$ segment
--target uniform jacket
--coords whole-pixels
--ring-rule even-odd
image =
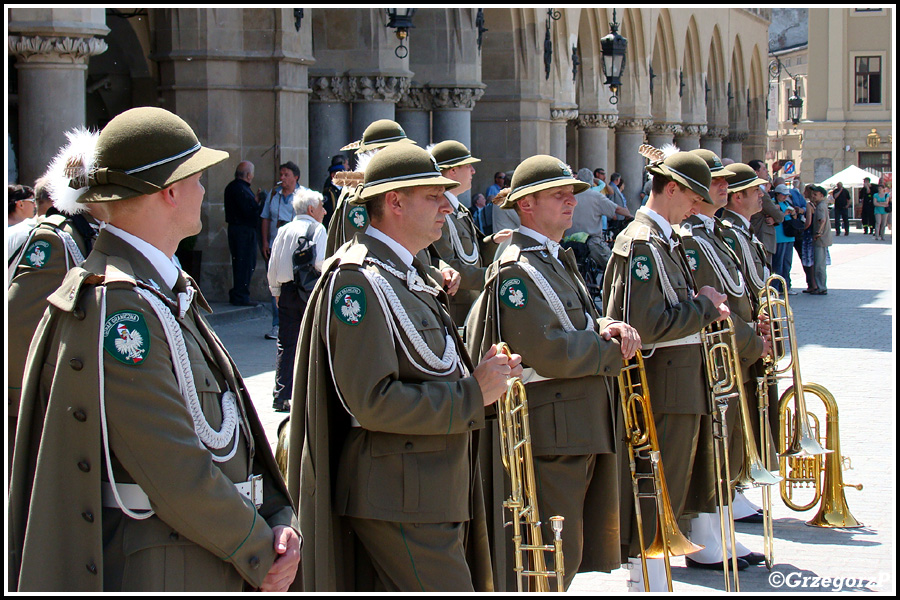
[[[476,590],[492,590],[480,482],[475,455],[473,433],[484,426],[483,398],[476,380],[458,368],[446,375],[425,374],[411,363],[410,356],[424,363],[405,333],[392,332],[373,285],[362,272],[364,268],[379,274],[386,280],[420,339],[440,357],[450,339],[468,372],[472,367],[450,318],[436,297],[412,291],[383,265],[406,271],[399,258],[380,241],[362,234],[326,262],[322,278],[313,293],[300,336],[295,375],[288,463],[289,486],[299,507],[302,525],[308,528],[302,564],[305,591],[360,591],[372,584],[360,579],[365,552],[357,548],[341,516],[405,522],[470,522],[467,542],[472,551],[471,569]],[[425,276],[424,281],[435,287],[437,282]],[[376,258],[382,265],[366,261]]]
[[[658,223],[639,210],[634,220],[618,236],[604,276],[604,312],[606,316],[627,322],[636,329],[641,337],[653,414],[704,414],[708,412],[707,394],[702,352],[700,344],[659,348],[653,348],[656,343],[681,339],[699,332],[718,317],[718,311],[706,296],[692,297],[695,291],[690,270],[680,243],[672,249]],[[678,302],[670,302],[663,291],[664,273]]]
[[[454,296],[450,298],[450,312],[453,319],[457,324],[462,325],[471,306],[483,288],[484,284],[486,266],[496,250],[497,244],[483,242],[484,233],[476,227],[471,213],[460,203],[451,214],[446,216],[440,239],[433,243],[434,252],[447,264],[460,273],[461,277],[460,288]],[[458,237],[462,250],[469,258],[463,257],[454,245],[452,240],[453,232]]]
[[[737,257],[742,270],[754,310],[758,304],[757,298],[759,293],[770,274],[765,246],[746,225],[742,217],[725,208],[722,215],[721,222],[723,226],[721,230],[721,237],[735,253]]]
[[[73,269],[50,299],[51,306],[40,323],[26,366],[11,483],[9,513],[10,589],[58,591],[181,591],[204,590],[239,591],[246,585],[258,588],[275,559],[271,526],[297,526],[287,492],[240,374],[222,345],[199,312],[209,307],[199,293],[181,318],[177,307],[171,310],[181,331],[202,414],[214,431],[222,426],[221,394],[230,389],[237,397],[239,431],[235,456],[223,462],[213,462],[211,451],[200,440],[173,370],[173,359],[160,319],[136,289],[158,287],[167,304],[176,298],[147,259],[125,241],[103,231],[83,268]],[[101,434],[101,390],[104,398],[112,472],[118,484],[137,483],[146,494],[156,515],[142,521],[129,518],[118,508],[103,508],[101,482],[109,480]],[[258,509],[236,490],[233,483],[246,481],[250,473],[264,476],[264,504]],[[179,291],[194,283],[182,273],[174,287]],[[103,388],[98,377],[100,359],[103,363]],[[117,336],[132,345],[112,344]]]
[[[727,302],[735,328],[735,340],[742,367],[743,381],[748,381],[750,377],[749,367],[760,358],[763,348],[762,338],[756,334],[755,325],[756,317],[754,309],[756,302],[749,297],[746,283],[742,285],[743,293],[735,296],[732,289],[724,282],[709,258],[701,248],[698,239],[707,242],[707,248],[712,248],[719,260],[726,270],[732,282],[743,281],[739,260],[731,249],[718,235],[721,230],[721,225],[717,220],[713,220],[713,230],[709,231],[701,217],[693,216],[683,223],[681,236],[696,285],[700,287],[708,285],[729,296]]]
[[[492,345],[501,341],[508,343],[512,351],[522,356],[523,366],[548,379],[526,384],[532,447],[534,456],[581,455],[616,452],[616,421],[619,410],[608,386],[614,384],[607,378],[617,376],[624,364],[618,340],[604,341],[598,332],[613,320],[599,318],[578,272],[570,250],[559,249],[560,264],[537,242],[517,230],[502,257],[489,266],[484,291],[473,306],[467,325],[467,345],[473,355],[483,355]],[[609,571],[619,567],[619,538],[618,483],[615,478],[597,476],[598,468],[591,482],[585,502],[584,553],[580,571]],[[532,266],[542,275],[558,297],[575,331],[567,331],[523,264]],[[499,476],[495,481],[489,512],[493,511],[494,538],[509,540],[510,533],[502,527],[509,514],[503,513],[501,496],[508,487]],[[494,455],[482,460],[499,463],[499,446],[495,444]],[[491,434],[498,436],[496,425],[492,422]],[[578,493],[583,493],[584,482],[577,484]],[[512,564],[505,567],[511,574]]]

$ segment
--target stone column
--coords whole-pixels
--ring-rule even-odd
[[[437,143],[450,139],[463,143],[466,147],[471,149],[471,113],[476,103],[484,94],[484,87],[432,87],[428,89],[431,96],[433,135],[432,142]]]
[[[389,75],[358,75],[349,77],[349,90],[353,100],[352,109],[352,139],[360,139],[367,126],[376,120],[385,119],[395,120],[395,105],[409,88],[410,82],[409,78]]]
[[[689,151],[701,148],[700,141],[701,136],[706,134],[707,129],[706,125],[696,124],[685,124],[681,132],[675,135],[674,142],[682,151]]]
[[[342,76],[311,75],[308,80],[311,91],[309,110],[309,164],[310,184],[314,189],[318,189],[318,181],[326,178],[331,157],[339,153],[341,148],[354,140],[350,128],[349,84],[347,78]],[[344,155],[351,156],[353,151],[347,151]]]
[[[607,170],[608,162],[609,128],[615,126],[619,116],[615,114],[602,114],[592,113],[590,114],[580,114],[577,120],[578,128],[578,168],[588,168],[592,171],[598,167]]]
[[[647,143],[657,148],[661,148],[666,145],[673,144],[674,136],[682,131],[682,127],[680,124],[661,122],[654,122],[646,129],[647,137]]]
[[[725,158],[722,153],[722,140],[728,133],[728,129],[724,127],[712,127],[708,126],[707,131],[700,139],[700,147],[711,151],[721,158]]]
[[[644,130],[652,123],[652,119],[642,118],[628,118],[624,119],[620,118],[616,125],[616,147],[615,151],[616,161],[616,171],[620,173],[626,182],[625,194],[629,209],[633,214],[640,206],[640,193],[643,182],[643,171],[646,161],[639,153],[639,147],[644,141]],[[610,175],[609,170],[606,175]]]
[[[748,137],[749,133],[746,131],[730,132],[723,140],[721,158],[729,158],[737,162],[745,162],[743,156],[743,143]],[[747,160],[751,160],[755,157],[747,157]]]
[[[578,115],[578,108],[566,105],[562,106],[551,107],[551,114],[549,148],[549,154],[567,163],[566,142],[566,129],[569,121],[577,119]]]
[[[66,142],[65,132],[85,124],[85,74],[89,57],[103,53],[108,47],[103,40],[89,36],[99,31],[94,30],[81,35],[75,34],[68,38],[43,35],[8,35],[8,51],[17,57],[19,125],[19,181],[31,186],[44,173],[49,162]]]
[[[396,121],[404,130],[409,138],[415,141],[423,148],[431,141],[431,96],[424,87],[411,87],[407,93],[401,97],[396,107]]]

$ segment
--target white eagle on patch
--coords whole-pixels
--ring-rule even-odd
[[[649,266],[645,263],[638,263],[635,269],[635,275],[640,279],[645,281],[649,279],[650,275]]]
[[[141,334],[136,330],[130,331],[122,324],[118,324],[117,329],[119,336],[115,341],[115,347],[118,352],[124,355],[128,359],[137,362],[142,358],[143,350],[143,340]]]
[[[352,216],[354,225],[358,228],[362,228],[365,223],[365,218],[362,212],[357,212]]]
[[[509,295],[509,301],[514,305],[518,307],[524,306],[524,295],[522,291],[518,289],[511,289]]]
[[[691,271],[696,271],[698,267],[697,259],[696,259],[694,255],[690,254],[687,254],[687,257]]]
[[[29,256],[28,259],[31,264],[36,267],[42,267],[46,259],[46,254],[39,246],[35,246],[32,252]]]
[[[352,299],[350,295],[345,295],[344,300],[344,304],[341,308],[342,316],[348,321],[354,324],[359,322],[361,310],[360,304],[356,301]]]

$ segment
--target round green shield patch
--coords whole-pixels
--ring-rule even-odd
[[[638,255],[640,256],[635,256],[632,262],[632,274],[633,278],[642,281],[648,281],[651,279],[653,272],[653,264],[649,257],[645,255]]]
[[[730,237],[724,235],[724,239],[731,249],[736,252],[736,243],[734,239]]]
[[[28,266],[39,269],[44,267],[50,259],[52,249],[49,242],[41,240],[35,242],[29,246],[24,255],[24,261]]]
[[[516,309],[523,309],[527,305],[528,297],[527,287],[523,281],[519,278],[511,278],[503,281],[500,287],[499,294],[502,302],[511,308]]]
[[[333,299],[332,304],[334,312],[338,319],[347,324],[353,326],[358,325],[362,320],[366,313],[366,295],[362,288],[355,286],[345,286],[336,293]]]
[[[696,271],[698,267],[698,254],[696,250],[692,249],[687,249],[685,252],[688,260],[689,266],[692,272]]]
[[[354,206],[348,211],[347,216],[348,221],[352,224],[353,227],[360,230],[365,228],[368,224],[368,217],[366,208],[363,206]]]
[[[142,314],[132,311],[120,311],[110,316],[105,323],[103,331],[104,349],[112,356],[121,362],[130,365],[139,365],[149,356],[150,344],[150,334],[145,320]]]

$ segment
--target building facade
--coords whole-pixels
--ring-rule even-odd
[[[472,189],[483,192],[496,171],[510,171],[526,157],[543,152],[563,158],[572,166],[621,172],[630,205],[637,208],[645,161],[637,152],[639,145],[675,143],[684,150],[705,147],[736,161],[765,158],[768,84],[768,33],[771,9],[715,8],[624,8],[614,12],[620,33],[628,40],[627,65],[618,97],[613,98],[602,75],[600,39],[611,31],[612,8],[430,8],[416,10],[404,55],[382,9],[182,8],[90,9],[8,8],[9,85],[9,137],[14,147],[20,181],[34,181],[64,140],[63,131],[79,125],[101,127],[115,115],[134,106],[155,105],[174,111],[191,124],[204,144],[229,151],[231,158],[203,175],[208,195],[196,248],[203,252],[201,282],[211,299],[226,297],[230,276],[222,193],[240,159],[255,162],[257,187],[273,186],[279,165],[290,160],[301,166],[301,184],[320,190],[332,156],[378,118],[396,119],[421,146],[451,138],[466,143],[481,160]],[[253,281],[264,298],[264,281]]]

